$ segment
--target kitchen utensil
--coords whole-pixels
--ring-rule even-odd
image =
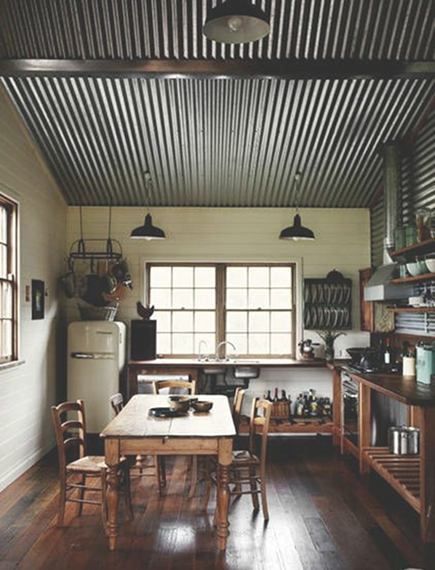
[[[409,376],[414,377],[416,373],[416,365],[415,358],[413,357],[409,357],[405,356],[403,357],[402,370],[403,376]]]
[[[213,402],[202,400],[197,400],[192,403],[192,406],[196,413],[206,413],[210,411],[213,406]]]
[[[400,436],[401,431],[399,427],[390,427],[388,430],[388,440],[389,452],[396,455],[400,454],[401,445],[401,441]]]
[[[76,280],[74,272],[71,271],[66,274],[60,279],[65,294],[68,298],[72,298],[75,296],[76,292]]]
[[[431,238],[431,210],[427,208],[421,208],[416,211],[416,220],[417,238],[419,242],[425,241]]]

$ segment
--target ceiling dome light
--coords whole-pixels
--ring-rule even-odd
[[[266,36],[270,30],[270,25],[266,15],[259,7],[253,4],[248,0],[229,0],[217,6],[210,11],[203,27],[203,33],[208,39],[223,43],[238,44],[256,41]]]
[[[315,236],[312,230],[302,225],[301,221],[301,217],[298,212],[299,212],[299,208],[297,204],[296,210],[296,215],[294,216],[293,225],[283,229],[280,234],[279,238],[281,239],[298,241],[299,240],[314,240]],[[301,176],[301,172],[297,172],[295,176],[295,191],[297,203],[299,203],[299,184]]]
[[[142,225],[132,230],[130,237],[133,239],[156,240],[163,240],[167,238],[164,231],[156,226],[152,225],[152,216],[148,213],[145,218],[143,227]]]

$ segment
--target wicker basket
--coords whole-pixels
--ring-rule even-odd
[[[98,320],[113,321],[117,313],[118,308],[118,304],[100,307],[92,305],[87,305],[79,304],[78,307],[80,315],[81,320],[86,321],[90,320],[91,321]]]
[[[274,419],[289,419],[290,413],[289,401],[278,401],[278,402],[274,402],[272,405],[272,410],[271,417]]]

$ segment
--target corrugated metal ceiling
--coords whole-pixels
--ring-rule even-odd
[[[158,79],[125,77],[8,77],[1,80],[44,153],[70,204],[168,205],[225,206],[291,206],[297,202],[292,181],[298,168],[303,171],[300,206],[367,206],[382,180],[381,161],[376,148],[380,142],[401,137],[412,127],[435,91],[435,81],[428,79],[185,79]],[[0,0],[0,58],[5,59],[23,58],[90,59],[187,59],[328,62],[339,67],[341,62],[434,60],[434,0],[256,0],[270,17],[272,32],[265,40],[243,46],[223,46],[207,40],[201,30],[208,9],[217,3],[212,0]],[[144,172],[149,171],[154,184],[147,196]]]
[[[329,81],[245,80],[184,80],[73,78],[10,78],[3,81],[26,120],[56,174],[70,204],[102,204],[135,205],[214,206],[286,206],[296,204],[293,179],[297,169],[303,172],[300,202],[301,206],[367,206],[381,179],[381,160],[376,147],[382,141],[396,138],[409,129],[433,92],[434,83],[427,80],[333,80]],[[154,182],[154,192],[147,198],[144,171],[149,171]]]
[[[198,58],[287,59],[432,60],[435,54],[434,31],[434,1],[428,0],[256,0],[270,18],[272,32],[263,40],[245,45],[223,45],[207,40],[202,33],[202,26],[209,8],[222,1],[212,0],[0,0],[0,58],[63,58],[67,59],[108,58],[133,59],[156,58],[194,59]]]

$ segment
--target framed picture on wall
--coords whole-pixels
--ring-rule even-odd
[[[38,280],[32,280],[32,320],[42,319],[44,318],[45,292],[45,286],[44,281]]]

